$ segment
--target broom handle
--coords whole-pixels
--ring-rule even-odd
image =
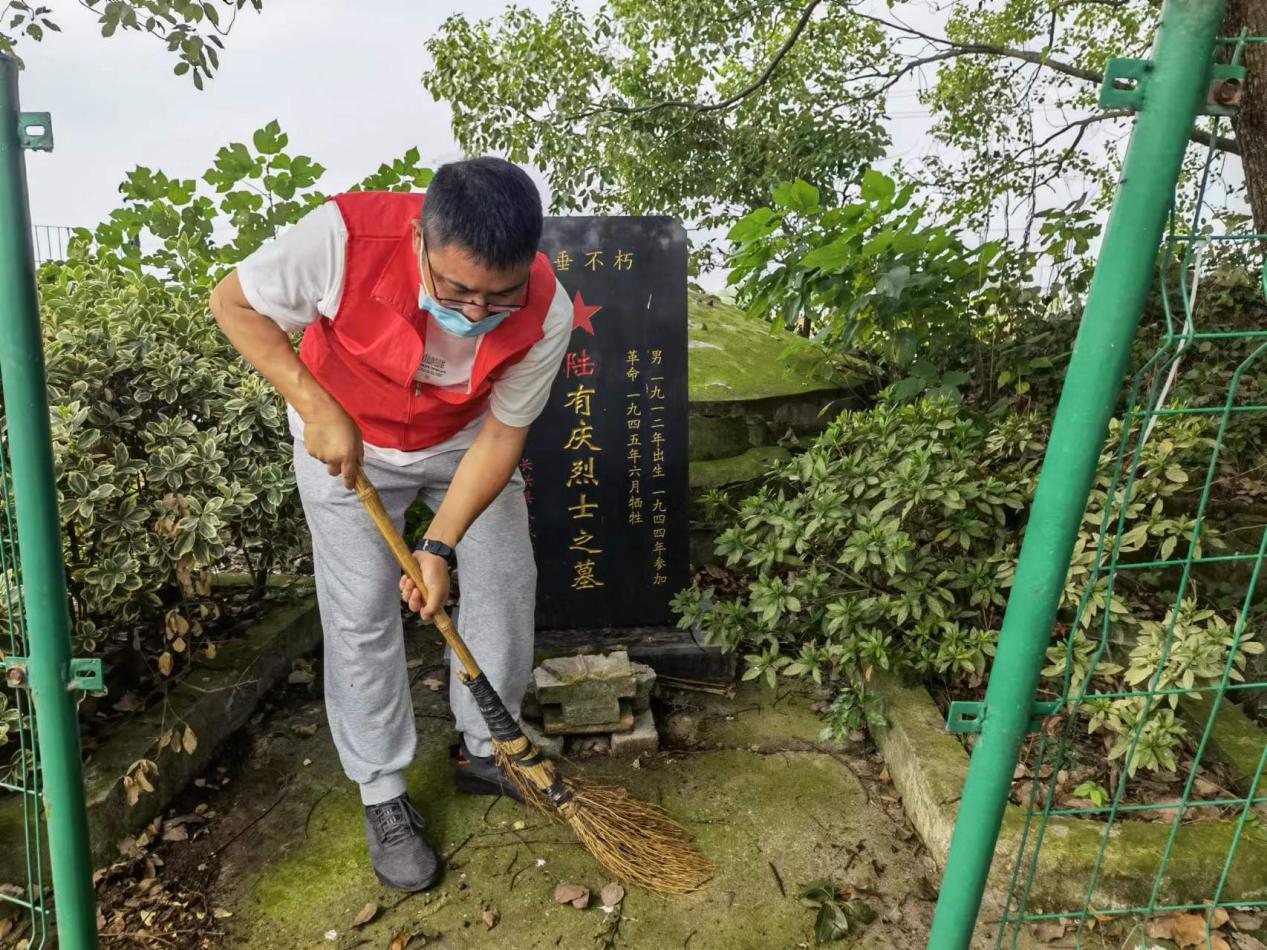
[[[425,599],[428,595],[420,567],[411,550],[401,536],[384,506],[378,493],[362,470],[357,477],[356,492],[402,569],[410,578]],[[482,671],[445,610],[441,607],[434,615],[433,621],[443,637],[461,663],[468,677],[472,679],[479,677]]]

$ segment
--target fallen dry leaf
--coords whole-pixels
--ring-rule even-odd
[[[1063,938],[1066,928],[1064,924],[1057,921],[1049,921],[1037,924],[1034,928],[1034,936],[1038,939],[1044,942],[1052,942]]]
[[[290,727],[293,734],[302,737],[308,737],[312,736],[317,732],[318,726],[315,724],[295,724]]]
[[[390,945],[389,950],[405,950],[412,938],[413,934],[406,931],[401,931],[394,935]]]
[[[434,677],[429,677],[422,680],[422,685],[433,691],[438,691],[444,688],[444,682]]]
[[[1256,913],[1237,910],[1230,913],[1230,920],[1234,927],[1239,931],[1256,931],[1262,928],[1264,923],[1264,918]]]
[[[1207,915],[1192,913],[1173,913],[1149,922],[1145,932],[1152,939],[1173,939],[1179,948],[1198,947],[1203,948],[1207,947]],[[1211,918],[1210,950],[1231,950],[1224,938],[1213,932],[1213,928],[1227,921],[1227,913],[1223,912],[1220,919],[1218,912],[1222,908],[1217,908]]]
[[[142,708],[144,703],[136,693],[132,692],[127,692],[112,706],[116,711],[125,713],[135,711]]]
[[[879,775],[879,781],[886,783],[891,783],[891,777],[889,772],[887,768],[883,768]]]
[[[212,915],[215,919],[225,919],[233,916],[232,912],[225,909],[216,907],[218,908],[213,908]]]
[[[603,887],[600,893],[600,899],[603,906],[608,907],[614,907],[622,901],[625,895],[625,891],[622,885],[616,882],[611,882]]]
[[[300,669],[295,669],[288,675],[288,683],[296,685],[311,685],[315,680],[315,675],[311,671]]]
[[[189,837],[188,833],[183,825],[170,825],[164,829],[162,836],[162,840],[172,842],[187,841]]]
[[[366,904],[356,916],[351,926],[360,927],[372,921],[379,912],[379,906],[376,902],[371,902]]]
[[[184,731],[181,742],[183,748],[186,753],[191,755],[196,751],[198,743],[197,737],[192,728],[187,725]]]
[[[560,883],[556,888],[554,895],[555,902],[561,904],[567,903],[579,909],[583,909],[588,906],[590,894],[589,889],[581,885],[566,883]]]
[[[214,642],[208,642],[205,647],[204,654],[207,660],[215,660],[217,653],[217,648]]]
[[[165,651],[159,658],[158,663],[160,673],[164,676],[170,676],[173,666],[173,659],[171,653]]]
[[[490,930],[494,928],[499,921],[499,913],[494,909],[485,909],[482,914],[482,919],[487,929]]]

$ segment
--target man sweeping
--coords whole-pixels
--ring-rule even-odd
[[[460,631],[516,719],[532,665],[536,575],[519,464],[529,427],[543,409],[570,338],[573,310],[546,257],[537,250],[543,228],[539,193],[523,170],[500,159],[482,158],[444,165],[424,194],[353,193],[337,196],[241,263],[212,293],[211,311],[231,343],[285,397],[294,443],[294,469],[312,544],[324,643],[324,683],[329,726],[345,772],[360,787],[372,866],[383,885],[406,891],[425,890],[440,878],[440,860],[422,836],[423,823],[406,792],[405,773],[415,753],[415,723],[406,667],[398,594],[427,621],[446,602],[451,567],[461,564]],[[492,758],[489,731],[453,663],[449,696],[461,740],[456,768],[457,787],[480,794],[516,794]],[[436,513],[415,553],[428,593],[426,600],[402,574],[351,487],[363,468],[399,527],[417,496]],[[287,334],[303,331],[298,355]]]

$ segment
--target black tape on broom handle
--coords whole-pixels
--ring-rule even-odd
[[[477,677],[463,677],[465,684],[471,691],[494,740],[504,742],[512,742],[523,737],[523,733],[484,674],[480,673]],[[556,774],[549,788],[540,789],[540,794],[552,803],[555,808],[562,809],[572,801],[573,794],[561,777]],[[519,765],[526,767],[538,766],[542,760],[540,751],[530,743],[516,759]]]
[[[482,671],[478,676],[465,679],[465,684],[470,690],[490,731],[492,738],[504,742],[511,742],[521,737],[523,733]]]

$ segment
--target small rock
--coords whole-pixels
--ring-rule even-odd
[[[314,735],[319,727],[315,724],[294,724],[289,728],[293,734],[300,737],[309,737]]]
[[[625,890],[618,882],[611,882],[603,887],[600,893],[600,897],[602,905],[607,908],[613,908],[619,905],[625,895]]]
[[[312,765],[312,760],[309,758],[305,758],[302,764],[306,767]]]

